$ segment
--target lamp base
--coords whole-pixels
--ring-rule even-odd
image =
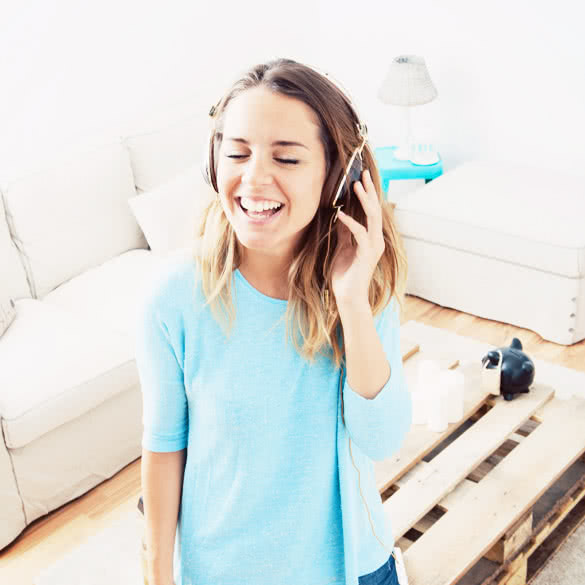
[[[435,146],[431,144],[403,144],[394,150],[393,157],[397,160],[404,161],[408,161],[416,165],[431,165],[439,162],[440,158],[435,150]]]
[[[431,145],[421,145],[430,148],[420,150],[416,149],[411,150],[409,159],[412,164],[423,166],[427,165],[431,165],[435,164],[439,162],[440,158]]]

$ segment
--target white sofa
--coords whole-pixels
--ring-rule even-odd
[[[148,281],[175,255],[191,254],[197,216],[214,192],[203,181],[201,162],[208,131],[207,111],[203,110],[165,128],[154,128],[65,154],[46,168],[0,183],[0,427],[0,550],[14,541],[31,522],[90,490],[141,455],[142,402],[134,354],[134,332],[136,312]]]

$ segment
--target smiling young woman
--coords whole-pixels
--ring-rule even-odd
[[[166,478],[148,474],[145,492],[164,493],[161,481],[182,487],[176,542],[173,550],[174,513],[163,523],[163,506],[151,495],[151,511],[144,507],[151,540],[156,536],[155,523],[161,522],[160,541],[152,542],[155,550],[167,552],[149,563],[173,568],[176,583],[215,583],[354,585],[396,584],[392,531],[375,484],[372,463],[396,452],[411,424],[411,401],[402,370],[397,303],[402,306],[406,282],[406,256],[389,208],[384,205],[375,159],[353,105],[336,84],[313,68],[289,59],[278,59],[254,67],[237,80],[213,110],[205,176],[217,196],[203,212],[192,259],[170,266],[154,288],[141,313],[136,359],[141,374],[144,408],[143,448],[156,453],[188,451],[183,475]],[[365,169],[355,184],[345,179],[355,159]],[[335,205],[340,193],[344,214]]]

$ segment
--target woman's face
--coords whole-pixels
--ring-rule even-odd
[[[235,230],[238,240],[248,249],[255,249],[280,258],[288,258],[306,227],[310,223],[318,209],[326,171],[325,151],[319,137],[318,117],[309,106],[297,99],[275,94],[263,87],[255,87],[240,94],[229,103],[224,114],[223,140],[219,149],[217,165],[217,181],[220,200],[227,218]],[[278,202],[283,204],[282,210],[267,223],[257,223],[249,219],[240,206],[242,197]],[[278,145],[276,141],[291,141],[302,145]]]

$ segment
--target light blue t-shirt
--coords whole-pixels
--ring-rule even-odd
[[[372,459],[384,459],[398,449],[411,423],[410,394],[404,381],[398,334],[399,322],[393,301],[375,321],[391,365],[391,378],[374,400],[366,399],[352,390],[343,378],[345,426],[340,415],[340,372],[326,356],[319,356],[313,365],[298,354],[291,341],[286,341],[284,316],[288,301],[266,296],[248,283],[237,268],[234,272],[232,294],[237,316],[230,338],[226,338],[205,302],[193,258],[169,260],[146,293],[139,316],[136,341],[136,359],[143,395],[143,448],[156,452],[172,452],[188,447],[174,559],[175,585],[357,585],[357,576],[374,571],[386,561],[395,542],[375,484]],[[374,536],[359,492],[358,477],[347,448],[350,436],[353,460],[360,470],[359,481],[378,536],[388,548],[384,548]]]

